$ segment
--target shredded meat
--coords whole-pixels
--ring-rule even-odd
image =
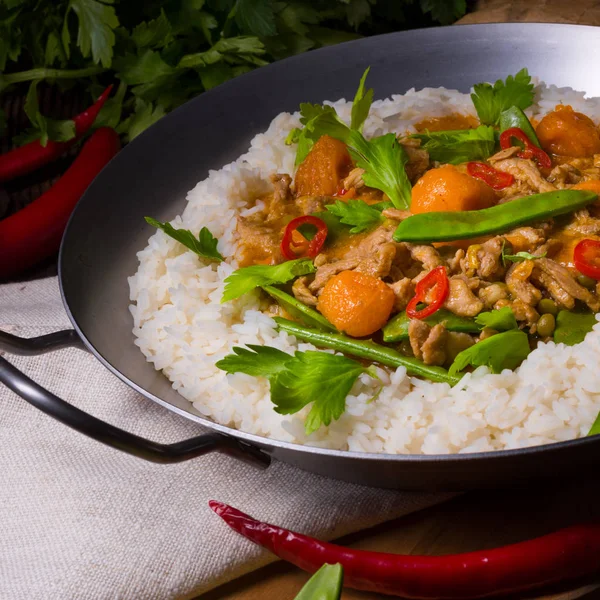
[[[387,285],[393,290],[395,297],[395,301],[394,308],[396,311],[400,311],[404,310],[415,293],[415,287],[410,278],[406,277]]]
[[[533,271],[535,261],[527,260],[521,262],[515,263],[510,267],[506,275],[506,283],[511,294],[519,299],[526,304],[531,305],[536,305],[541,300],[542,296],[541,292],[532,284],[529,281]]]
[[[485,308],[490,309],[500,300],[508,298],[508,290],[506,284],[500,283],[494,283],[480,288],[478,292],[479,299],[483,302]]]
[[[531,252],[539,245],[545,242],[547,236],[550,229],[550,227],[543,226],[536,228],[526,226],[524,227],[515,228],[503,236],[508,241],[513,245],[515,252],[525,250]]]
[[[325,210],[324,206],[333,202],[332,198],[325,196],[300,196],[295,199],[295,202],[300,214],[307,215],[318,212],[321,212]]]
[[[270,180],[274,188],[273,200],[278,203],[284,203],[292,199],[292,195],[290,189],[292,182],[292,178],[287,174],[283,174],[275,173],[270,176]]]
[[[344,179],[342,185],[345,190],[348,190],[352,188],[359,189],[365,185],[362,177],[365,171],[361,168],[355,168],[350,171],[348,176]]]
[[[518,322],[525,322],[529,327],[533,327],[537,322],[539,318],[539,313],[531,306],[522,302],[521,300],[517,299],[511,301],[507,299],[501,299],[494,305],[494,309],[498,310],[507,306],[510,307],[514,314],[515,318]]]
[[[438,324],[431,327],[424,322],[417,319],[411,319],[409,326],[409,339],[414,355],[428,365],[443,365],[446,360],[446,344],[448,336],[448,332],[442,324]]]
[[[443,306],[450,311],[459,316],[470,317],[476,316],[483,308],[483,304],[473,293],[467,281],[459,276],[455,276],[449,279],[449,294]]]
[[[487,159],[492,164],[496,162],[510,158],[516,156],[521,150],[521,148],[517,146],[511,146],[511,147],[501,150]]]
[[[389,208],[382,211],[382,215],[386,218],[391,219],[397,221],[402,221],[413,215],[410,211],[393,208]]]
[[[473,345],[475,341],[472,336],[466,333],[454,332],[448,332],[446,346],[446,359],[445,364],[451,364],[459,353]]]
[[[575,303],[575,299],[583,301],[589,308],[595,312],[600,311],[600,300],[597,296],[579,284],[570,273],[568,269],[548,258],[541,258],[536,260],[532,278],[548,291],[555,300],[569,309],[574,308]]]
[[[564,189],[567,185],[579,183],[582,178],[581,171],[568,163],[564,163],[554,167],[548,176],[547,180],[560,189]]]
[[[415,245],[406,243],[405,245],[408,249],[413,260],[421,262],[424,270],[429,271],[443,264],[443,262],[437,250],[431,246],[427,245]]]
[[[302,276],[295,280],[292,286],[292,291],[295,297],[301,302],[310,306],[317,306],[317,299],[311,292],[308,287],[308,276]]]
[[[470,277],[476,274],[480,277],[493,280],[500,279],[504,274],[505,270],[501,260],[501,256],[505,241],[503,237],[498,236],[488,240],[482,244],[474,244],[469,247],[465,256],[460,263],[463,273]]]
[[[330,278],[344,270],[355,270],[384,279],[389,274],[396,255],[396,244],[391,239],[393,231],[382,226],[378,228],[361,241],[359,245],[346,254],[346,258],[318,265],[314,280],[308,287],[313,294],[318,294]]]
[[[533,193],[547,192],[556,190],[556,187],[544,179],[532,160],[517,158],[508,158],[495,162],[494,167],[498,170],[512,174],[515,178],[515,184],[507,188],[503,191],[504,199],[516,197],[514,193],[520,193],[523,195],[527,195]]]
[[[600,219],[598,219],[591,217],[588,209],[582,209],[574,213],[572,222],[565,227],[565,231],[575,232],[584,235],[597,235],[600,231]]]

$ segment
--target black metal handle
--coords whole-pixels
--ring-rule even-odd
[[[23,373],[0,355],[0,381],[18,395],[37,408],[68,426],[98,441],[117,449],[152,462],[168,464],[185,461],[213,451],[223,452],[264,468],[270,464],[270,457],[259,449],[231,437],[216,433],[205,434],[197,437],[170,444],[162,444],[154,442],[118,428],[86,413],[45,389]],[[74,330],[66,330],[34,338],[21,338],[0,330],[0,349],[16,354],[31,355],[39,354],[69,346],[83,347],[80,339]]]

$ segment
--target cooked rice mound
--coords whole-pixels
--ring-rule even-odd
[[[261,204],[246,210],[247,202],[271,190],[268,176],[275,172],[294,173],[295,148],[283,143],[291,128],[299,126],[298,114],[281,113],[272,122],[268,130],[253,139],[249,151],[233,163],[213,172],[188,193],[186,210],[171,223],[196,232],[204,225],[219,239],[218,249],[229,261],[217,264],[204,261],[159,230],[151,236],[147,247],[138,253],[139,269],[129,280],[136,344],[157,370],[162,370],[177,391],[208,419],[254,434],[300,444],[360,452],[428,454],[464,453],[516,448],[568,440],[586,435],[600,409],[600,323],[577,347],[551,343],[540,344],[517,370],[492,375],[485,366],[465,375],[456,387],[407,377],[404,367],[393,371],[377,369],[384,388],[374,402],[369,402],[382,384],[365,375],[359,378],[347,399],[347,409],[340,419],[306,437],[303,423],[310,406],[293,415],[278,415],[272,407],[267,380],[242,374],[227,375],[214,365],[235,347],[247,344],[269,345],[289,353],[317,348],[276,330],[274,321],[265,313],[258,291],[222,305],[223,280],[238,267],[232,258],[237,247],[236,217],[261,209]],[[411,130],[422,118],[457,113],[476,115],[469,95],[442,88],[427,88],[373,103],[364,131],[366,137]],[[536,103],[526,111],[529,117],[548,112],[560,101],[600,122],[600,100],[569,89],[540,85],[536,89]],[[341,100],[333,104],[341,118],[349,122],[351,103]]]

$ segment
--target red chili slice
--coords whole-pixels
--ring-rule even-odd
[[[469,162],[467,165],[467,172],[470,176],[481,180],[495,190],[502,190],[514,183],[514,177],[512,174],[500,171],[483,162]]]
[[[314,258],[318,255],[326,239],[328,232],[327,226],[322,219],[310,215],[306,215],[292,219],[286,227],[282,240],[280,248],[284,257],[289,260],[306,257]],[[303,237],[298,228],[305,224],[309,224],[316,227],[317,231],[310,241],[306,240],[306,243],[299,243],[293,239],[294,232]],[[298,253],[292,249],[297,248],[301,249]]]
[[[540,167],[549,168],[553,165],[548,154],[534,144],[522,129],[515,127],[508,129],[501,133],[500,138],[500,145],[502,149],[507,149],[513,145],[512,140],[514,138],[525,144],[525,148],[518,153],[517,156],[527,159],[535,159]]]
[[[573,258],[576,269],[582,274],[600,281],[600,241],[589,239],[584,239],[575,246]]]
[[[406,313],[410,318],[423,319],[431,315],[441,308],[449,293],[449,281],[447,276],[445,267],[440,266],[433,269],[421,280],[416,285],[415,295],[409,303],[406,309]],[[435,294],[434,299],[423,309],[417,310],[418,303],[424,303],[430,291],[435,290]]]

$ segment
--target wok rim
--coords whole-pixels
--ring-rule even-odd
[[[71,324],[86,347],[95,358],[115,376],[144,397],[178,415],[216,432],[239,440],[268,452],[278,449],[305,454],[365,461],[379,461],[387,463],[463,463],[508,460],[517,457],[530,457],[542,454],[558,453],[566,450],[600,444],[600,436],[587,436],[564,441],[509,449],[467,453],[441,454],[396,454],[339,450],[289,442],[257,435],[217,423],[207,418],[179,408],[148,391],[126,376],[99,353],[80,327],[70,307],[63,285],[63,264],[66,260],[64,251],[65,241],[70,231],[75,214],[88,194],[87,189],[69,217],[61,242],[58,258],[58,280],[62,302]],[[339,48],[384,38],[428,34],[435,36],[438,31],[456,30],[460,27],[475,30],[535,29],[586,30],[600,33],[600,28],[596,26],[565,23],[527,22],[462,24],[440,27],[421,28],[383,34],[345,42],[312,50],[310,54],[319,53],[324,54]],[[235,86],[240,79],[252,77],[259,69],[241,75],[195,97],[169,113],[161,120],[168,119],[177,112],[206,94],[221,93]],[[273,62],[260,68],[262,72],[284,62],[290,65],[296,61],[301,61],[306,52]],[[138,136],[138,144],[146,134],[151,127]],[[119,152],[112,160],[119,160]],[[88,189],[97,184],[95,179]],[[181,397],[192,406],[191,401]],[[161,375],[171,383],[161,371]]]

